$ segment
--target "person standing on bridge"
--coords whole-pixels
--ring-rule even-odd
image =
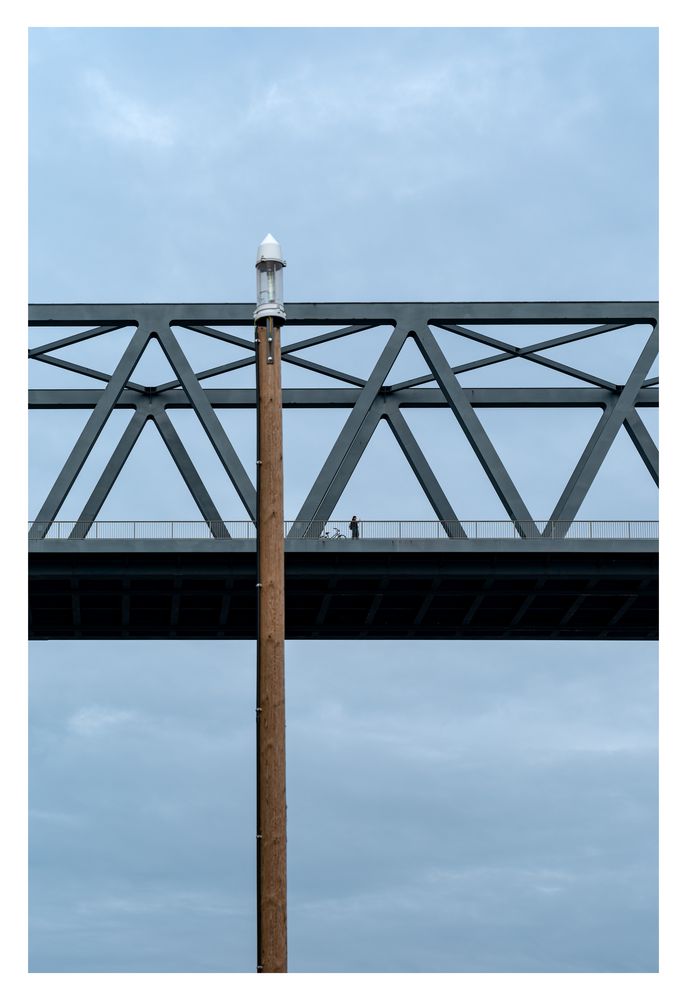
[[[359,538],[359,522],[357,516],[354,515],[349,525],[351,532],[351,537],[355,539],[355,538]]]

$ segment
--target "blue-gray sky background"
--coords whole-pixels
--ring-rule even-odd
[[[657,32],[647,29],[40,30],[32,31],[30,53],[30,301],[252,301],[255,247],[269,229],[281,240],[287,257],[286,300],[656,299],[657,287]],[[657,662],[654,643],[296,643],[287,645],[290,957],[292,971],[649,972],[657,968],[656,757]],[[31,652],[31,967],[36,971],[251,971],[254,966],[253,783],[253,644],[228,643],[34,643]],[[534,515],[546,517],[591,429],[586,415],[554,411],[550,420],[483,418]],[[390,440],[380,429],[334,516],[432,517]],[[194,507],[152,434],[141,442],[102,517],[195,517]],[[464,517],[503,517],[467,450],[439,414],[422,414],[412,425]],[[628,440],[619,438],[580,517],[656,517],[656,490]],[[316,425],[286,414],[286,517],[293,516],[344,415],[332,415]],[[31,416],[31,514],[35,514],[85,418]],[[177,421],[227,517],[242,516],[191,419]],[[627,370],[628,356],[612,337],[604,347],[577,345],[575,359],[603,375]],[[251,415],[222,417],[248,469],[255,440]],[[61,515],[76,516],[105,456],[97,448]],[[30,375],[30,384],[88,385],[54,370]],[[369,357],[365,342],[345,367],[363,372]],[[91,344],[78,357],[105,364],[102,346]],[[512,361],[506,385],[533,380]],[[476,384],[503,384],[491,368]],[[122,430],[114,419],[102,446]],[[410,356],[403,372],[423,374]]]

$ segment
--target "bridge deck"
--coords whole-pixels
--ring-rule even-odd
[[[650,540],[491,539],[487,540],[299,540],[286,540],[286,632],[289,639],[565,639],[652,640],[658,637],[658,541]],[[29,579],[30,639],[254,639],[256,634],[255,541],[234,539],[172,540],[42,540],[29,542]]]

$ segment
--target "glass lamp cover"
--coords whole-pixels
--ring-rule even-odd
[[[283,282],[282,263],[274,261],[262,261],[258,266],[256,271],[257,281],[257,303],[258,307],[273,303],[283,306]]]

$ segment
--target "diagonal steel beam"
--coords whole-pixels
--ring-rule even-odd
[[[161,407],[156,407],[153,418],[156,426],[176,465],[204,519],[208,524],[214,538],[228,538],[230,535],[221,516],[170,419],[165,409]]]
[[[255,346],[254,342],[223,331],[217,330],[201,324],[177,323],[171,325],[194,332],[200,333],[212,338],[244,348],[251,351],[255,351]]]
[[[641,418],[634,407],[625,418],[624,425],[639,454],[657,486],[659,485],[659,450]]]
[[[411,430],[397,406],[387,399],[385,406],[385,416],[395,437],[427,498],[450,538],[468,538],[451,504],[440,485]]]
[[[115,448],[91,494],[83,508],[75,526],[70,535],[70,539],[82,539],[86,537],[139,437],[148,417],[147,407],[140,406],[136,410]]]
[[[545,586],[547,581],[544,577],[538,577],[531,592],[525,596],[510,622],[510,629],[521,623],[522,619]]]
[[[350,326],[325,333],[290,344],[285,345],[282,349],[282,357],[295,351],[322,344],[337,339],[357,333],[376,328],[377,324],[360,325]]]
[[[544,532],[548,536],[553,529],[553,521],[573,521],[586,495],[620,428],[633,411],[636,398],[658,351],[658,324],[656,324],[643,349],[624,387],[614,402],[607,407],[561,495],[552,513]]]
[[[475,367],[487,364],[492,364],[513,358],[522,358],[601,387],[616,390],[616,384],[581,370],[542,356],[536,352],[575,342],[595,336],[625,328],[633,324],[625,323],[606,324],[574,333],[546,340],[524,347],[518,347],[458,325],[435,323],[437,327],[457,334],[485,345],[499,348],[503,353],[474,363]],[[456,373],[462,370],[471,370],[466,367],[452,369]]]
[[[207,369],[198,373],[194,373],[196,378],[200,381],[205,379],[253,365],[256,363],[254,355],[253,357],[241,359],[218,366],[211,369]],[[169,382],[156,386],[154,391],[157,393],[180,387],[180,380],[174,380]]]
[[[487,346],[493,347],[507,353],[508,355],[515,356],[516,348],[512,345],[506,342],[480,332],[475,331],[457,324],[450,324],[438,322],[432,322],[430,325],[459,335],[465,338]]]
[[[440,576],[435,576],[428,591],[425,596],[415,617],[412,624],[416,627],[422,624],[439,589],[442,581]]]
[[[69,456],[35,519],[37,523],[32,530],[30,538],[43,538],[47,533],[75,480],[81,470],[117,400],[142,354],[151,336],[151,330],[146,326],[141,326],[132,338],[93,411],[87,421]]]
[[[302,367],[315,372],[337,380],[362,387],[366,384],[366,380],[313,362],[296,356],[288,356],[282,358],[283,362]]]
[[[29,358],[51,351],[59,349],[117,330],[121,329],[127,324],[110,324],[108,325],[102,325],[37,347],[29,350],[28,354]]]
[[[615,390],[617,385],[602,378],[573,367],[542,356],[536,353],[531,353],[527,351],[523,351],[518,356],[526,360],[554,370],[579,380],[584,381],[602,388]]]
[[[601,378],[552,360],[524,351],[519,353],[503,352],[457,366],[451,366],[452,374],[460,374],[520,357],[524,360],[528,360],[599,387],[615,391],[617,387],[616,384]],[[389,392],[396,392],[403,389],[417,386],[434,380],[433,375],[426,375],[395,384],[389,388]]]
[[[310,518],[303,517],[301,512],[289,532],[288,537],[319,537],[349,481],[362,455],[366,449],[383,414],[384,400],[377,397],[372,403],[341,459],[328,485],[317,504],[316,513]],[[341,435],[335,445],[336,449],[341,439]]]
[[[567,625],[583,604],[589,595],[589,592],[595,588],[596,580],[587,580],[584,586],[581,586],[580,592],[576,596],[560,619],[560,626]]]
[[[489,346],[497,347],[503,350],[516,351],[532,351],[543,350],[621,329],[625,329],[641,320],[631,320],[617,323],[609,323],[538,342],[525,348],[518,348],[482,333],[457,324],[450,324],[432,321],[431,325]]]
[[[179,345],[167,324],[160,324],[157,336],[163,350],[190,401],[218,456],[251,519],[255,522],[257,506],[256,491],[213,408]]]
[[[462,620],[461,627],[465,627],[471,623],[474,617],[494,583],[494,577],[490,575],[484,582],[481,589],[474,598],[470,606],[467,610]]]
[[[59,358],[52,357],[48,355],[39,354],[32,356],[31,360],[34,360],[61,368],[100,381],[109,382],[111,376],[98,370],[93,369]],[[127,381],[126,388],[142,393],[146,391],[145,387],[135,382]]]
[[[417,345],[464,432],[468,441],[510,517],[515,521],[518,532],[526,537],[539,535],[531,514],[510,477],[464,391],[453,374],[449,364],[428,327],[422,325],[414,334]]]
[[[409,334],[409,326],[400,323],[391,334],[366,384],[362,389],[336,441],[304,503],[288,536],[304,537],[311,522],[328,520],[380,418],[382,410],[378,407],[373,407],[383,384]]]
[[[486,358],[480,359],[460,365],[451,367],[452,374],[459,374],[499,363],[506,360],[510,360],[514,356],[507,352],[503,352],[496,355],[492,355]],[[431,374],[413,378],[399,383],[392,384],[388,389],[389,393],[394,393],[404,389],[411,388],[434,381],[434,376]]]
[[[526,352],[540,351],[575,342],[606,333],[628,328],[632,324],[628,322],[621,322],[601,325],[546,340],[530,345],[523,349]]]
[[[318,611],[315,620],[316,628],[325,624],[326,618],[333,598],[340,581],[336,575],[330,574],[328,581],[327,591],[323,593]]]
[[[374,594],[364,622],[364,628],[373,625],[375,618],[383,600],[388,587],[388,577],[384,577],[380,582],[380,589]]]

